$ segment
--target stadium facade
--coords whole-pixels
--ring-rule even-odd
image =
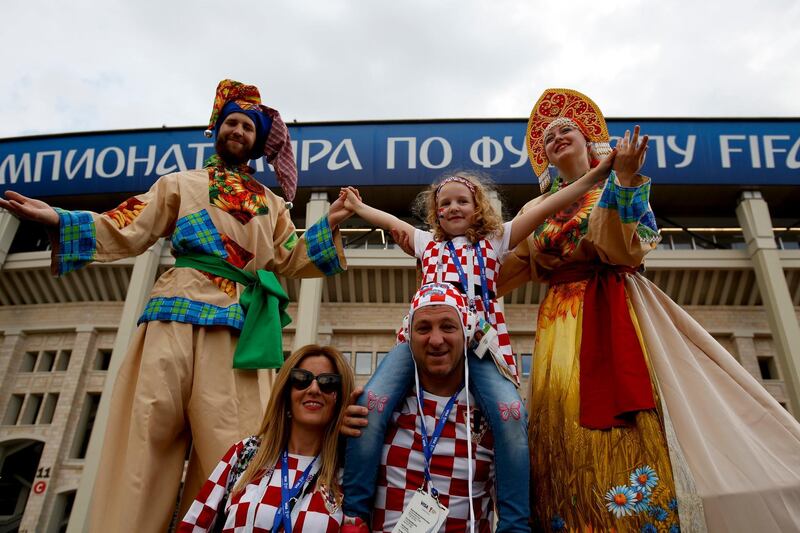
[[[800,416],[800,149],[800,119],[608,119],[610,133],[618,136],[637,122],[652,136],[645,174],[653,177],[652,204],[662,232],[662,244],[648,256],[645,274],[691,314],[789,411]],[[156,276],[174,264],[167,243],[159,242],[139,257],[89,267],[57,279],[50,275],[49,241],[42,229],[0,212],[0,531],[82,531],[106,419],[109,393],[137,319]],[[409,208],[416,194],[432,180],[452,169],[481,170],[496,181],[507,219],[538,192],[523,146],[525,120],[458,120],[299,124],[289,125],[301,180],[292,214],[299,231],[321,216],[344,184],[358,186],[367,202],[421,226]],[[67,209],[109,210],[129,195],[146,190],[160,175],[198,166],[214,149],[198,127],[27,137],[0,140],[0,190],[13,189]],[[281,280],[292,301],[289,312],[295,318],[284,334],[285,350],[311,342],[334,345],[347,354],[360,383],[364,383],[391,345],[416,285],[415,261],[393,246],[389,237],[352,218],[343,230],[349,267],[345,273],[325,280]],[[504,298],[504,306],[523,381],[530,376],[537,307],[547,287],[532,282]],[[274,186],[272,173],[261,160],[255,164],[261,181]]]

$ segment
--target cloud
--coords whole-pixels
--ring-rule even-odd
[[[258,85],[266,101],[291,121],[421,118],[524,117],[544,87],[571,86],[592,96],[609,116],[800,116],[795,90],[800,84],[796,58],[800,49],[800,4],[790,0],[756,4],[744,1],[695,3],[684,0],[657,3],[633,0],[543,2],[526,0],[365,2],[338,0],[279,3],[232,1],[222,4],[205,0],[156,1],[80,0],[70,3],[34,1],[2,4],[6,45],[0,52],[5,74],[0,81],[0,135],[204,124],[210,112],[214,88],[220,79],[230,77]]]

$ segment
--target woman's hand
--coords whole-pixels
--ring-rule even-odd
[[[59,226],[59,217],[55,210],[48,204],[42,201],[27,197],[13,191],[5,191],[5,199],[0,198],[0,207],[7,210],[19,218],[36,222],[50,226]]]
[[[361,428],[365,428],[368,424],[367,418],[368,410],[365,406],[360,406],[356,403],[359,397],[363,392],[363,387],[358,387],[353,390],[350,396],[348,405],[345,410],[345,416],[340,430],[340,434],[347,437],[361,437]]]
[[[647,149],[647,145],[649,137],[645,134],[640,141],[639,137],[640,127],[636,125],[633,132],[633,139],[630,138],[630,131],[626,130],[624,137],[617,143],[616,147],[617,153],[613,163],[613,168],[621,186],[627,187],[632,186],[634,179],[638,174],[644,163]]]

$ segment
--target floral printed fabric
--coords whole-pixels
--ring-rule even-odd
[[[133,197],[126,200],[117,207],[104,213],[103,214],[111,219],[118,229],[123,229],[133,222],[147,205],[147,203],[142,201],[136,197]]]
[[[232,168],[225,165],[215,154],[205,162],[209,175],[209,200],[210,204],[223,210],[228,213],[241,223],[246,224],[255,216],[265,215],[269,213],[264,186],[253,177],[253,169],[246,164]]]
[[[600,183],[574,203],[565,209],[549,217],[534,231],[533,240],[537,250],[542,253],[564,258],[568,257],[573,253],[588,229],[589,217],[593,207],[597,203],[602,191],[602,183]],[[562,181],[560,177],[554,182],[551,192],[555,192],[561,188]]]

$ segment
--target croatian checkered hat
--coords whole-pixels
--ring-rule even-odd
[[[422,286],[413,297],[409,311],[407,323],[405,327],[408,329],[413,321],[413,315],[419,308],[434,305],[445,305],[454,308],[457,312],[460,318],[463,329],[466,335],[470,324],[468,307],[463,295],[455,289],[452,285],[444,283],[430,283]],[[406,339],[410,339],[410,332],[406,331]]]

